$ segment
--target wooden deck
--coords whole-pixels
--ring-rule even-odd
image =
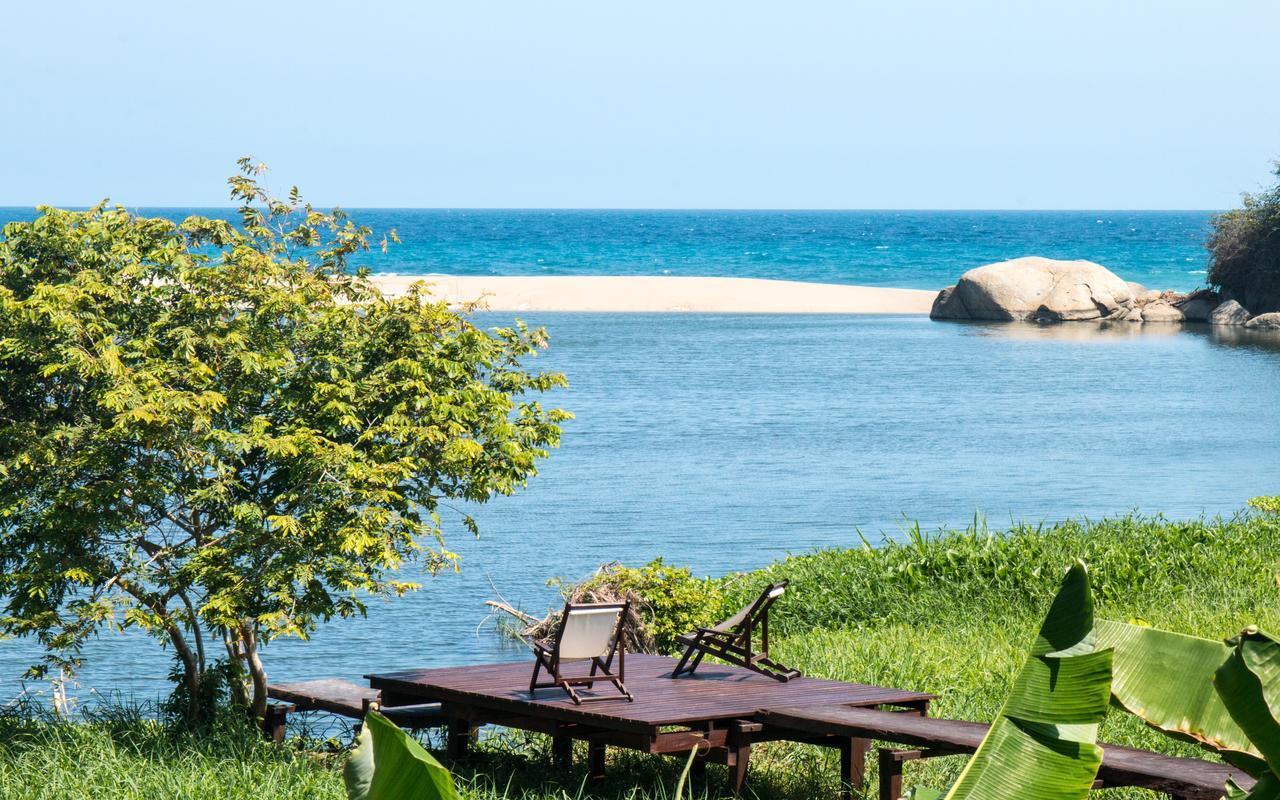
[[[867,739],[822,733],[811,734],[769,725],[760,712],[774,706],[830,706],[889,707],[924,715],[932,695],[889,688],[804,677],[782,683],[743,668],[705,662],[694,676],[669,677],[677,662],[667,657],[635,654],[627,656],[625,682],[635,701],[630,703],[606,683],[582,694],[597,699],[577,706],[560,689],[544,689],[531,696],[528,690],[533,661],[366,675],[373,689],[380,690],[383,707],[439,702],[449,722],[449,756],[455,759],[464,755],[474,727],[484,724],[495,724],[552,734],[559,763],[568,762],[573,739],[588,741],[591,774],[601,774],[606,746],[620,746],[657,754],[685,753],[697,747],[706,759],[728,764],[734,790],[741,789],[752,743],[780,738],[840,749],[845,785],[860,786],[869,743]]]

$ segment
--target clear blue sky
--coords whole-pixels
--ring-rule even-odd
[[[316,202],[356,206],[784,208],[1222,208],[1268,180],[1269,162],[1280,155],[1280,2],[1255,2],[767,2],[349,2],[21,2],[0,11],[0,205],[87,204],[106,196],[128,205],[226,205],[223,180],[237,156],[250,153],[270,165],[273,185],[297,184]]]

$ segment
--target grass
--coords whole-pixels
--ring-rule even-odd
[[[1136,517],[1047,527],[1022,527],[997,535],[980,527],[927,537],[916,530],[904,544],[818,552],[790,558],[761,571],[726,577],[716,589],[728,608],[745,599],[767,578],[790,577],[793,590],[778,608],[776,649],[781,659],[814,675],[929,691],[938,694],[934,715],[987,721],[996,713],[1065,566],[1078,556],[1090,563],[1100,616],[1116,619],[1141,618],[1161,627],[1208,636],[1226,636],[1251,623],[1280,629],[1280,519],[1242,516],[1186,523]],[[342,798],[341,755],[319,746],[275,747],[232,727],[201,736],[176,733],[138,713],[117,708],[76,723],[58,722],[27,712],[0,717],[0,798],[33,798]],[[543,737],[506,733],[487,741],[457,774],[467,800],[586,800],[669,800],[680,766],[676,761],[612,751],[609,777],[604,784],[587,784],[581,768],[563,775],[549,769],[549,745]],[[756,749],[748,788],[762,800],[797,800],[832,795],[838,769],[829,751],[777,743]],[[1194,756],[1191,746],[1173,743],[1118,712],[1104,725],[1103,740]],[[906,781],[943,787],[955,776],[964,759],[952,758],[910,765]],[[722,769],[713,767],[702,793],[717,797],[727,792]],[[1151,797],[1139,790],[1111,790],[1107,798]]]

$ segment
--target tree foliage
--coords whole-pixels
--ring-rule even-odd
[[[239,224],[195,216],[177,224],[101,204],[83,213],[41,206],[35,221],[5,225],[0,243],[0,595],[4,600],[2,631],[36,637],[46,646],[50,663],[74,669],[84,640],[104,627],[137,626],[152,631],[176,651],[192,698],[217,646],[248,675],[253,709],[260,713],[266,700],[260,645],[280,635],[307,636],[321,620],[362,613],[367,596],[400,594],[415,587],[396,575],[403,564],[419,560],[432,572],[454,565],[441,514],[451,500],[480,502],[521,488],[558,439],[566,412],[541,408],[535,395],[565,384],[562,376],[521,366],[546,342],[544,332],[519,326],[487,331],[433,298],[422,284],[400,298],[384,297],[351,260],[369,248],[371,233],[339,211],[316,210],[293,189],[285,200],[272,197],[259,183],[260,168],[245,158],[228,185],[241,205]]]
[[[1212,231],[1207,243],[1211,258],[1209,273],[1210,283],[1234,296],[1254,314],[1280,310],[1280,180],[1274,186],[1260,193],[1243,195],[1242,207],[1215,216],[1212,220]],[[1274,175],[1280,179],[1280,162],[1277,162]]]

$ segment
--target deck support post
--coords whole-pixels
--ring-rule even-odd
[[[737,745],[732,744],[728,746],[727,758],[730,781],[730,789],[735,797],[740,796],[747,776],[751,749],[751,745],[748,741]]]
[[[448,720],[446,754],[449,760],[454,761],[462,760],[467,756],[473,732],[469,717],[450,716]]]
[[[572,767],[573,755],[573,741],[571,736],[565,731],[564,726],[558,726],[552,737],[552,747],[553,763],[556,768],[562,770],[567,770]]]
[[[593,740],[589,740],[587,761],[589,777],[594,780],[599,780],[605,778],[606,745],[602,742]]]
[[[759,733],[763,728],[761,724],[747,720],[737,720],[730,724],[726,738],[726,765],[729,771],[730,787],[734,796],[740,796],[746,779],[749,765],[753,734]]]
[[[287,714],[294,709],[294,705],[274,703],[270,703],[266,707],[262,723],[262,729],[265,736],[272,742],[279,743],[284,741],[287,725]]]
[[[839,795],[840,800],[851,800],[854,791],[860,791],[865,775],[865,760],[870,744],[868,740],[857,738],[849,738],[840,742],[839,748],[840,754],[840,771],[841,787]]]
[[[910,758],[919,756],[919,751],[897,751],[886,748],[878,750],[879,794],[879,800],[898,800],[902,794],[902,783],[904,762]]]
[[[700,754],[695,757],[691,767],[690,776],[690,780],[701,786],[705,786],[706,780],[708,758]]]

